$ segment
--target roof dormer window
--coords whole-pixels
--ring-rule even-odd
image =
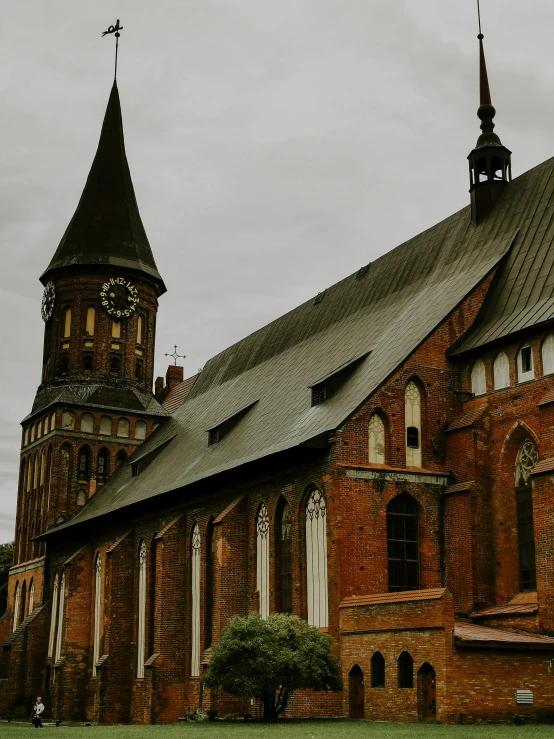
[[[321,383],[316,385],[311,388],[312,392],[312,406],[318,405],[322,403],[326,400],[326,387],[325,383]]]

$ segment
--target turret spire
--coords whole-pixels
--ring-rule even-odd
[[[481,29],[481,24],[479,0],[477,1],[479,32],[477,37],[479,41],[479,73],[480,103],[477,114],[481,122],[481,133],[477,141],[475,148],[468,157],[470,168],[471,215],[473,223],[477,225],[490,213],[503,188],[511,179],[511,166],[510,151],[502,145],[500,138],[494,132],[495,125],[493,121],[496,111],[492,104],[483,43],[483,35]]]
[[[107,106],[97,151],[78,205],[54,256],[41,280],[45,285],[53,271],[81,269],[92,266],[107,265],[116,270],[124,267],[147,276],[156,283],[160,294],[165,292],[165,286],[157,268],[139,212],[125,150],[120,102],[117,84],[114,80]]]

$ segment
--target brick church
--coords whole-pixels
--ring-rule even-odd
[[[459,211],[212,358],[197,376],[184,380],[182,368],[171,366],[152,392],[157,305],[165,290],[139,214],[126,157],[117,85],[111,91],[96,155],[76,211],[43,275],[42,317],[45,323],[42,379],[31,411],[23,421],[14,562],[10,574],[7,612],[0,621],[0,716],[27,716],[34,697],[40,693],[52,718],[111,723],[173,722],[190,707],[217,708],[219,715],[259,711],[257,704],[206,690],[202,677],[225,623],[233,614],[293,612],[334,637],[345,684],[342,693],[295,693],[286,711],[289,716],[330,716],[409,721],[436,719],[446,722],[510,719],[516,713],[541,721],[554,715],[554,158],[511,181],[511,154],[495,132],[482,41],[480,36],[481,134],[469,156],[470,202]]]

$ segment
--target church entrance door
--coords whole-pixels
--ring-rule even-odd
[[[428,663],[424,663],[420,668],[418,672],[418,716],[420,720],[432,719],[436,719],[436,676],[433,667]]]
[[[364,676],[363,672],[359,666],[355,665],[351,670],[349,674],[349,701],[350,705],[349,710],[349,718],[364,719]]]

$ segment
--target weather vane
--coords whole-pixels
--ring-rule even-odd
[[[175,365],[176,367],[177,363],[177,359],[180,358],[186,358],[186,355],[179,355],[177,352],[177,345],[174,345],[174,352],[170,354],[171,353],[165,353],[166,358],[167,357],[171,357],[174,359]]]
[[[120,22],[118,18],[115,26],[111,25],[109,26],[108,30],[102,33],[102,37],[106,36],[105,35],[114,33],[116,40],[115,63],[114,80],[116,80],[117,74],[118,45],[120,35],[120,31],[123,30],[123,27],[119,25]]]

